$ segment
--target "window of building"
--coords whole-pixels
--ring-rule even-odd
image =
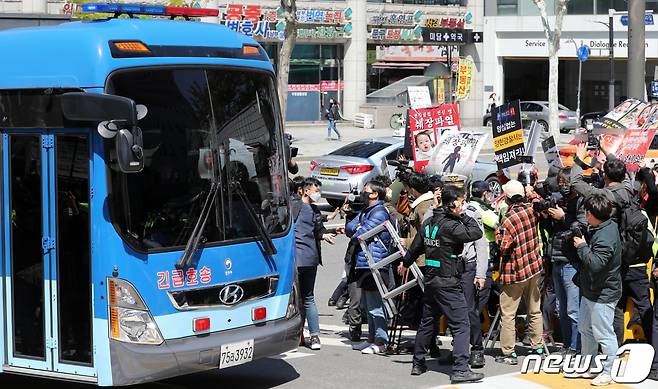
[[[572,15],[589,15],[594,13],[594,0],[580,0],[576,1],[570,1],[567,6],[567,14]]]
[[[518,15],[518,0],[498,0],[497,5],[497,14],[501,16],[506,15]]]
[[[597,0],[596,7],[597,14],[603,14],[608,15],[608,9],[612,8],[618,11],[628,11],[628,6],[626,0]],[[651,9],[648,6],[647,9]]]

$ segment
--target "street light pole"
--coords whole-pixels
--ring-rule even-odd
[[[609,90],[609,111],[613,110],[615,106],[615,81],[614,58],[614,35],[613,18],[615,10],[611,8],[609,10],[609,21],[608,25],[609,29]],[[612,0],[610,0],[610,4],[612,5]]]

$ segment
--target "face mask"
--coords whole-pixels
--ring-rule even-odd
[[[360,194],[362,202],[367,204],[369,202],[370,198],[370,193],[363,191],[365,192],[361,192],[361,194]]]
[[[392,189],[388,188],[386,190],[386,194],[385,199],[388,203],[389,202],[392,200]]]
[[[320,192],[316,192],[309,195],[310,200],[315,203],[319,201],[320,201],[321,197],[321,193]]]
[[[571,187],[569,186],[561,186],[559,189],[559,191],[563,197],[567,197],[570,195],[571,191]]]

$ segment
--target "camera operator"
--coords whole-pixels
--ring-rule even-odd
[[[580,290],[572,279],[578,271],[578,263],[577,254],[573,242],[574,233],[579,234],[586,226],[587,222],[583,205],[583,200],[572,187],[570,181],[570,169],[566,168],[559,171],[557,178],[560,198],[555,202],[554,198],[549,201],[550,206],[542,213],[545,218],[541,223],[542,227],[549,233],[549,243],[546,248],[546,255],[550,260],[552,269],[550,275],[559,304],[559,315],[563,341],[563,353],[576,354],[579,348],[578,335],[578,316],[580,300]]]
[[[628,220],[621,217],[629,210],[641,211],[635,208],[637,201],[633,192],[632,186],[626,178],[627,171],[625,163],[612,154],[607,153],[602,146],[601,151],[608,155],[603,167],[604,173],[605,189],[597,189],[587,184],[583,179],[582,166],[588,167],[582,161],[588,151],[585,144],[577,145],[577,156],[572,169],[571,182],[572,186],[581,196],[586,197],[591,194],[603,194],[613,205],[612,219],[617,223],[623,243],[626,236],[630,235],[635,228],[629,229]],[[650,285],[648,276],[646,271],[648,258],[639,255],[638,251],[630,253],[626,251],[626,246],[622,244],[622,296],[619,300],[615,314],[615,329],[619,346],[623,344],[625,328],[624,323],[624,313],[627,299],[629,295],[640,316],[644,333],[649,341],[651,337],[653,314],[649,294]]]
[[[579,281],[582,293],[579,314],[580,318],[579,329],[582,339],[582,356],[596,356],[600,345],[603,354],[608,356],[603,363],[603,372],[596,377],[588,373],[564,375],[568,377],[594,378],[591,384],[595,386],[607,385],[612,383],[611,370],[618,348],[614,329],[612,324],[615,313],[615,306],[622,295],[620,270],[621,264],[622,246],[617,225],[611,218],[613,205],[604,194],[594,193],[586,198],[584,206],[587,212],[587,220],[590,227],[589,246],[582,235],[573,237],[582,269],[579,273]]]
[[[427,369],[425,359],[429,345],[433,337],[435,317],[442,313],[446,315],[454,341],[453,353],[454,359],[451,383],[474,382],[484,378],[484,374],[472,372],[468,364],[469,354],[469,338],[470,334],[468,314],[468,309],[460,281],[465,265],[461,254],[466,243],[480,239],[484,234],[476,220],[463,214],[465,199],[463,190],[452,187],[445,187],[442,192],[442,206],[436,209],[432,217],[422,224],[421,230],[416,236],[398,269],[399,274],[403,274],[419,255],[424,253],[426,257],[425,291],[424,295],[422,320],[415,340],[412,375],[419,375],[425,373]]]
[[[352,348],[360,351],[364,354],[380,354],[384,352],[388,341],[387,322],[383,307],[383,302],[371,273],[366,256],[361,247],[355,245],[354,255],[355,265],[354,277],[357,281],[357,286],[361,288],[361,293],[367,313],[368,329],[368,340]],[[367,206],[358,215],[348,223],[344,230],[351,241],[357,241],[358,237],[390,219],[389,212],[385,209],[384,201],[386,194],[386,187],[378,181],[372,180],[365,185],[361,195],[361,200]],[[368,247],[376,263],[389,256],[390,234],[386,231],[382,231],[374,238],[369,241]],[[379,270],[383,280],[389,280],[390,264]],[[344,228],[338,228],[337,232],[342,232]]]
[[[525,299],[531,344],[535,354],[543,355],[542,340],[542,316],[540,308],[541,293],[540,284],[543,265],[538,233],[538,214],[531,203],[526,200],[526,189],[523,184],[516,180],[512,180],[502,186],[509,207],[496,232],[497,241],[502,255],[500,280],[501,344],[502,355],[496,356],[496,362],[515,365],[519,362],[515,350],[516,337],[515,332],[515,318],[521,298]]]
[[[405,185],[405,189],[410,200],[411,214],[405,219],[408,226],[408,231],[407,238],[403,241],[408,249],[421,226],[425,213],[432,206],[434,195],[429,191],[428,178],[426,175],[414,172],[409,178]],[[425,257],[422,255],[415,261],[420,268],[425,266],[424,261]]]

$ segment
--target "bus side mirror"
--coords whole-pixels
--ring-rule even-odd
[[[125,97],[113,95],[78,92],[70,92],[59,96],[63,114],[66,120],[98,123],[99,133],[105,138],[115,137],[117,160],[120,170],[124,173],[134,173],[142,171],[144,163],[142,130],[137,126],[137,120],[147,115],[146,107],[138,107],[133,100]]]
[[[59,96],[61,106],[64,117],[68,120],[73,121],[93,122],[112,121],[127,127],[132,127],[137,125],[137,108],[135,102],[131,99],[125,97],[113,95],[78,92],[69,92]]]
[[[142,132],[140,128],[135,126],[132,130],[124,129],[119,130],[115,138],[115,146],[119,168],[124,173],[136,173],[142,171],[144,164],[143,145]]]

